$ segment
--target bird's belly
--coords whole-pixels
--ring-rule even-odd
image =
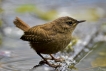
[[[62,49],[64,47],[62,46],[63,47],[56,45],[58,44],[51,44],[53,45],[47,44],[43,45],[45,44],[39,44],[41,45],[32,43],[30,44],[33,49],[37,52],[39,52],[45,54],[52,54],[56,53]]]
[[[70,42],[70,40],[68,41],[60,40],[62,41],[48,43],[42,44],[37,44],[39,43],[35,44],[37,43],[32,43],[30,42],[31,47],[37,52],[39,52],[45,54],[53,54],[59,52],[59,51],[64,49]]]

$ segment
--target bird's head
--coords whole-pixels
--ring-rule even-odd
[[[59,26],[62,32],[67,32],[68,31],[72,32],[79,23],[85,22],[85,20],[81,20],[79,21],[70,17],[66,16],[65,17],[61,17],[55,20],[55,21],[58,26],[58,28]]]

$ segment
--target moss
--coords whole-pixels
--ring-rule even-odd
[[[69,53],[73,51],[73,48],[71,47],[75,46],[78,40],[76,37],[73,37],[70,43],[65,49],[65,50],[60,51],[63,52]]]
[[[55,18],[56,14],[57,14],[56,10],[51,10],[47,12],[41,12],[38,14],[38,18],[39,17],[44,20],[50,20],[54,18]]]
[[[34,12],[37,8],[33,5],[27,4],[23,4],[25,5],[22,5],[17,8],[16,7],[16,12],[23,13],[30,12]]]
[[[40,18],[44,20],[50,20],[54,18],[56,16],[57,12],[56,10],[50,10],[46,12],[43,11],[39,9],[34,5],[30,4],[25,4],[23,5],[22,5],[17,8],[16,9],[15,11],[19,13],[34,13],[35,14]]]
[[[0,36],[0,46],[2,43],[2,36]]]
[[[4,12],[3,11],[2,7],[1,9],[0,7],[0,13]]]
[[[2,25],[2,20],[0,18],[0,28]]]

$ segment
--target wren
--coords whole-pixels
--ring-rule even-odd
[[[59,65],[50,64],[47,59],[48,58],[44,58],[41,54],[49,54],[53,60],[58,61],[62,61],[60,60],[55,58],[50,54],[54,54],[64,49],[71,41],[72,37],[72,33],[76,27],[79,23],[85,22],[85,20],[83,20],[79,21],[68,16],[64,16],[66,17],[62,17],[58,18],[51,22],[43,24],[44,25],[39,25],[31,27],[20,19],[21,18],[16,17],[16,20],[15,18],[14,23],[16,26],[17,27],[24,31],[24,33],[21,37],[20,39],[25,40],[23,41],[28,41],[32,49],[33,48],[36,52],[45,62],[47,64],[50,66],[55,68],[59,66]]]

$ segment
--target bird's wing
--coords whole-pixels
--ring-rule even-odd
[[[25,32],[23,36],[20,38],[23,40],[32,42],[37,43],[46,43],[51,42],[54,38],[55,40],[54,36],[55,38],[56,32],[54,31],[52,31],[52,27],[40,27],[36,26],[29,29],[29,30]]]

